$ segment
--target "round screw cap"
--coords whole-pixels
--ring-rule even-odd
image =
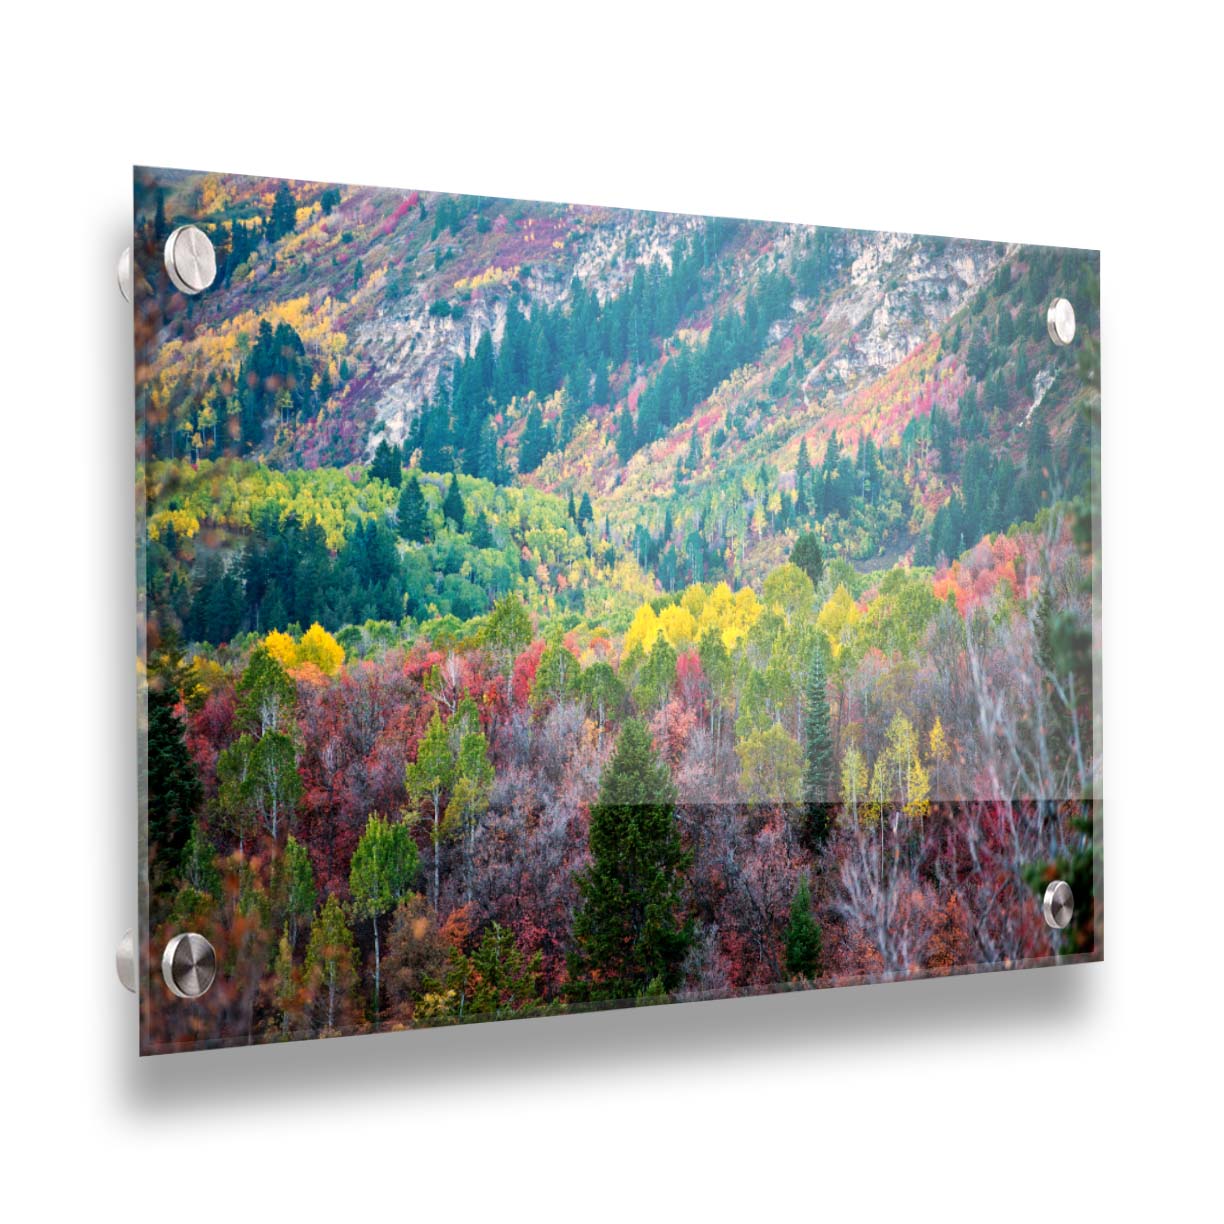
[[[1074,900],[1071,888],[1065,881],[1058,880],[1050,883],[1045,892],[1043,902],[1043,911],[1046,923],[1052,928],[1059,930],[1065,929],[1072,919],[1074,912]]]
[[[1056,298],[1051,302],[1047,312],[1047,327],[1051,340],[1058,346],[1067,346],[1073,341],[1076,331],[1076,321],[1074,308],[1070,302],[1063,298]]]
[[[202,997],[213,984],[216,974],[216,957],[214,948],[206,938],[196,933],[183,933],[172,938],[166,946],[162,959],[162,973],[167,986],[177,997],[192,999]]]
[[[167,273],[177,289],[188,295],[198,295],[210,287],[216,276],[216,259],[215,250],[209,237],[196,226],[189,225],[180,227],[171,232],[166,241],[164,256]]]

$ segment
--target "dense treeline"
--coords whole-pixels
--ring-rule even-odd
[[[363,662],[323,630],[267,634],[244,652],[189,663],[170,651],[154,658],[150,732],[150,826],[154,847],[154,927],[190,921],[228,954],[243,940],[233,993],[209,1002],[223,1031],[247,1040],[524,1015],[580,1003],[698,997],[901,971],[937,972],[1005,960],[1093,946],[1090,905],[1067,936],[1052,937],[1033,898],[1052,862],[1091,874],[1079,800],[1091,786],[1091,691],[1086,562],[1062,520],[1049,516],[1033,535],[990,539],[946,569],[857,576],[825,563],[812,539],[755,591],[708,584],[641,605],[622,640],[587,625],[535,619],[514,595],[503,597],[461,648],[441,649],[394,633]],[[247,920],[237,928],[228,915],[233,896]],[[165,1013],[158,1033],[171,1039],[177,1020]]]
[[[464,471],[501,484],[509,479],[509,466],[499,449],[492,418],[513,400],[534,392],[537,403],[530,410],[517,458],[517,471],[532,472],[547,453],[569,441],[575,426],[594,404],[608,403],[612,373],[627,362],[634,366],[648,363],[656,354],[659,342],[675,330],[682,318],[699,308],[703,300],[703,274],[737,228],[733,222],[712,219],[704,223],[701,239],[678,243],[671,251],[669,268],[657,262],[646,268],[638,266],[627,290],[601,303],[596,292],[575,278],[566,301],[551,308],[535,303],[528,313],[514,300],[509,305],[499,346],[486,330],[470,357],[457,361],[416,420],[410,445],[420,448],[422,467],[444,471],[459,463]],[[537,404],[564,387],[566,407],[559,420],[545,425]]]

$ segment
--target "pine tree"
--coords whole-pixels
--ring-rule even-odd
[[[832,739],[830,730],[826,675],[822,651],[818,646],[813,652],[806,686],[804,720],[804,745],[805,767],[803,778],[803,799],[808,815],[808,825],[814,845],[822,845],[828,834],[828,790],[833,771]]]
[[[811,475],[811,468],[806,437],[802,437],[800,444],[795,472],[795,485],[797,497],[800,506],[806,509],[808,501],[807,493]]]
[[[812,914],[810,885],[805,875],[800,881],[793,898],[785,940],[786,972],[790,978],[800,977],[810,981],[819,976],[822,952],[822,931]]]
[[[584,491],[580,500],[578,510],[577,519],[579,526],[583,528],[593,520],[593,510],[591,500],[588,492]]]
[[[392,447],[384,437],[379,443],[369,470],[370,477],[383,480],[393,487],[399,488],[402,480],[402,457],[399,447]]]
[[[411,472],[401,488],[398,506],[398,528],[400,536],[410,542],[419,543],[426,539],[427,517],[425,502],[416,473]]]
[[[814,587],[818,587],[824,567],[823,555],[818,538],[811,532],[803,532],[799,536],[791,552],[790,561],[808,575]]]
[[[151,686],[148,693],[147,782],[148,841],[166,854],[167,858],[176,861],[188,843],[193,817],[202,799],[202,790],[194,762],[186,746],[183,723],[177,712],[180,697],[176,690],[167,691]]]
[[[613,756],[602,777],[598,799],[590,810],[589,841],[593,863],[578,879],[580,905],[573,927],[578,949],[570,965],[573,978],[584,982],[590,997],[613,999],[635,998],[657,978],[668,991],[679,985],[681,963],[692,937],[691,921],[682,918],[684,875],[690,856],[683,851],[674,813],[675,792],[667,766],[657,758],[646,725],[637,719],[625,723]]]
[[[287,185],[282,182],[276,192],[268,228],[268,235],[272,242],[293,231],[296,223],[296,202]]]
[[[452,473],[450,483],[442,507],[445,518],[451,521],[457,531],[462,532],[465,528],[466,509],[458,485],[457,475]]]

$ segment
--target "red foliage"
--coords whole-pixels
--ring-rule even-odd
[[[520,709],[527,709],[530,692],[545,645],[542,639],[537,639],[517,658],[513,666],[511,688],[514,704]]]

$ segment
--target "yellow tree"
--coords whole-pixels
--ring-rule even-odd
[[[856,746],[850,745],[843,754],[841,772],[842,801],[852,820],[858,821],[862,806],[865,816],[868,791],[868,774],[866,762],[862,754]]]
[[[929,758],[933,766],[935,799],[938,800],[944,797],[942,791],[944,780],[942,774],[944,764],[950,756],[950,748],[940,718],[937,716],[930,732],[929,739]]]

